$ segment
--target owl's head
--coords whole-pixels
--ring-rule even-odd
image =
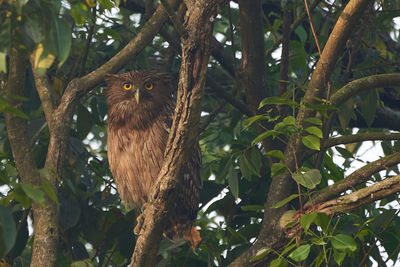
[[[172,96],[171,79],[170,75],[151,70],[136,70],[125,73],[119,74],[109,74],[105,76],[105,80],[108,86],[106,96],[110,111],[114,111],[115,115],[120,119],[126,120],[129,117],[142,117],[144,116],[148,118],[154,117],[162,111],[164,106],[170,104]]]

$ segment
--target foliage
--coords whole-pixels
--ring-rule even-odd
[[[353,170],[356,163],[368,164],[370,160],[360,156],[361,142],[326,148],[321,145],[325,137],[371,132],[388,133],[399,130],[397,112],[390,123],[376,118],[386,108],[399,109],[399,87],[391,86],[362,92],[339,107],[330,105],[329,98],[315,99],[315,104],[305,103],[303,96],[319,55],[308,21],[304,18],[290,35],[289,72],[286,91],[278,97],[280,56],[275,53],[265,58],[268,96],[260,102],[255,116],[248,117],[231,103],[221,106],[222,98],[207,84],[203,100],[202,119],[204,130],[198,135],[203,157],[202,172],[204,186],[201,195],[201,207],[196,224],[203,238],[200,246],[194,251],[184,242],[175,244],[163,239],[159,254],[159,266],[227,266],[254,243],[260,231],[271,181],[288,171],[300,189],[276,203],[273,208],[289,207],[300,211],[291,226],[299,230],[280,248],[263,247],[251,261],[256,262],[271,256],[270,266],[285,266],[301,264],[305,266],[357,266],[362,263],[370,265],[373,260],[381,264],[397,261],[400,251],[400,218],[398,214],[398,198],[393,195],[340,215],[328,215],[311,210],[304,210],[299,201],[309,198],[329,185],[341,181]],[[44,168],[50,133],[36,87],[32,67],[46,74],[51,84],[53,101],[57,103],[69,82],[99,67],[115,55],[138,33],[145,23],[144,7],[137,6],[138,1],[82,0],[59,1],[23,0],[19,1],[0,1],[0,88],[5,88],[12,48],[16,48],[27,57],[32,56],[31,65],[26,66],[25,96],[22,111],[9,104],[16,96],[1,94],[0,111],[11,113],[27,120],[32,153],[41,175],[41,185],[24,184],[19,176],[8,139],[4,116],[0,116],[0,257],[11,266],[29,266],[33,241],[31,204],[42,205],[47,197],[58,204],[60,235],[56,266],[128,266],[137,238],[132,234],[137,212],[125,208],[119,197],[108,166],[106,142],[107,107],[105,101],[105,84],[99,84],[81,98],[75,111],[70,129],[66,159],[58,183],[58,192],[54,191],[46,178],[56,171]],[[399,72],[398,44],[399,40],[398,27],[392,20],[399,15],[398,1],[378,1],[348,41],[330,79],[330,95],[352,80],[376,74]],[[237,56],[230,62],[223,62],[214,55],[210,60],[208,73],[236,100],[247,104],[245,90],[240,84],[240,75],[230,74],[223,64],[239,68],[241,49],[239,11],[233,0],[230,7],[225,7],[215,20],[214,33],[226,53]],[[167,69],[178,78],[180,55],[173,43],[178,41],[170,23],[166,23],[154,40],[131,62],[122,67],[121,73],[132,69]],[[304,10],[304,1],[291,1],[284,7],[277,1],[262,1],[264,20],[264,47],[267,51],[282,34],[283,10],[289,8],[297,19]],[[337,1],[332,4],[321,2],[312,11],[312,21],[318,36],[318,42],[323,47],[346,1]],[[298,135],[309,153],[305,161],[293,171],[284,162],[286,151],[277,149],[266,151],[262,144],[266,139],[286,145],[292,135]],[[373,144],[387,156],[399,151],[399,140],[387,140]],[[400,173],[395,165],[373,174],[368,181],[374,183]],[[296,117],[302,107],[319,112],[316,117],[305,118],[301,126]],[[207,123],[208,115],[216,117]],[[351,190],[363,188],[366,182]],[[277,114],[274,110],[286,110]]]

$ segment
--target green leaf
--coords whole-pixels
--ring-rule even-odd
[[[327,243],[321,238],[312,238],[311,241],[312,244],[317,245],[326,245]]]
[[[0,52],[0,73],[7,73],[6,57],[6,54],[2,52]]]
[[[83,25],[85,21],[85,17],[81,14],[81,7],[78,5],[72,5],[71,8],[71,15],[73,18],[75,22],[78,26],[82,26]]]
[[[316,187],[321,181],[322,176],[321,175],[320,171],[316,169],[312,169],[304,173],[294,173],[292,174],[292,178],[303,186],[307,188],[312,189]]]
[[[0,258],[1,258],[5,257],[8,252],[12,249],[15,243],[16,239],[16,230],[14,218],[11,212],[8,208],[1,205],[0,206]]]
[[[230,190],[232,194],[235,198],[236,200],[239,196],[239,189],[238,176],[236,171],[230,163],[229,171],[228,172],[227,179]]]
[[[254,123],[260,121],[265,120],[269,118],[269,116],[263,115],[258,115],[251,117],[245,120],[243,124],[243,130],[247,128]]]
[[[33,185],[29,184],[23,184],[21,183],[20,185],[22,189],[28,197],[37,202],[41,204],[43,204],[45,201],[45,197],[44,192],[34,187]]]
[[[285,164],[281,163],[274,163],[273,165],[272,163],[271,170],[271,177],[275,177],[276,176],[284,173],[287,167]]]
[[[257,261],[262,259],[272,252],[272,250],[271,249],[267,247],[265,247],[261,248],[261,249],[257,251],[256,255],[252,258],[251,257],[250,262],[252,262]]]
[[[111,11],[111,10],[114,6],[112,2],[109,0],[98,0],[99,4],[100,2],[101,7],[109,11]]]
[[[92,127],[92,121],[91,117],[92,117],[91,113],[87,110],[87,108],[82,105],[80,105],[78,106],[77,115],[77,131],[80,137],[83,139],[87,136],[90,131]]]
[[[329,116],[327,114],[328,109],[329,110],[337,110],[337,107],[331,106],[333,105],[323,104],[314,104],[304,103],[305,106],[310,109],[318,111],[322,115],[325,117]]]
[[[338,250],[334,250],[333,257],[336,263],[337,263],[340,267],[346,255],[346,252],[345,252]]]
[[[320,139],[318,137],[311,135],[307,136],[302,137],[302,143],[307,147],[313,150],[315,150],[319,151],[320,149]]]
[[[321,227],[322,230],[326,233],[328,229],[330,221],[330,220],[329,216],[324,213],[317,213],[317,216],[314,222],[315,222],[316,225]]]
[[[354,101],[351,99],[349,99],[343,104],[339,107],[338,116],[339,121],[342,128],[342,129],[346,129],[352,117],[355,117],[354,110]]]
[[[252,145],[253,145],[260,142],[265,139],[271,136],[275,136],[274,137],[278,134],[280,133],[278,132],[273,130],[269,130],[269,131],[263,133],[259,135],[252,141]]]
[[[241,173],[244,178],[250,181],[252,180],[252,173],[250,169],[248,167],[246,163],[246,161],[244,153],[241,153],[238,159],[239,166],[240,170]]]
[[[288,197],[278,202],[271,206],[271,208],[279,208],[283,206],[292,200],[298,197],[298,194],[293,194]]]
[[[317,216],[317,213],[315,212],[311,212],[313,213],[308,213],[303,215],[301,218],[300,223],[304,230],[306,232],[309,228],[311,224],[312,223],[314,222]]]
[[[308,123],[313,124],[318,126],[322,126],[322,121],[318,118],[307,118],[302,121]]]
[[[71,31],[69,25],[66,20],[59,18],[55,17],[50,25],[50,27],[52,34],[53,42],[56,53],[59,60],[59,62],[58,66],[60,67],[65,61],[68,57],[70,52],[71,46]]]
[[[280,133],[289,135],[293,133],[297,132],[301,129],[296,125],[295,120],[296,119],[292,116],[287,116],[289,117],[285,117],[282,122],[279,122],[279,123],[275,125],[274,130]]]
[[[316,136],[320,138],[324,137],[323,136],[321,129],[318,128],[314,126],[313,126],[306,128],[305,131]]]
[[[375,90],[369,92],[366,98],[359,102],[360,110],[360,112],[364,119],[368,127],[370,127],[375,119],[377,103],[377,94]]]
[[[267,155],[274,157],[281,160],[284,160],[284,153],[283,155],[282,151],[278,150],[272,150],[268,152],[267,151]]]
[[[245,162],[254,175],[261,177],[260,173],[261,165],[261,156],[258,149],[254,147],[253,148],[244,152],[245,158]]]
[[[123,41],[123,37],[116,31],[111,29],[105,28],[104,30],[104,34],[105,34],[112,37],[112,38],[116,40]]]
[[[297,248],[292,252],[289,255],[290,258],[297,262],[299,262],[305,260],[308,256],[310,252],[311,245],[307,244],[305,245],[303,245]]]
[[[332,237],[331,241],[332,245],[335,249],[344,250],[349,250],[353,252],[357,250],[357,245],[353,237],[346,235],[342,234],[338,234],[338,235]]]
[[[287,265],[287,261],[283,258],[279,257],[275,259],[270,262],[269,267],[286,267]]]
[[[334,148],[345,158],[353,158],[353,154],[351,152],[344,148],[340,147],[338,147],[338,146]]]
[[[288,105],[292,107],[296,107],[300,105],[296,102],[295,101],[279,97],[274,96],[272,97],[264,98],[260,103],[259,107],[257,108],[259,109],[265,106],[266,105]]]
[[[295,29],[295,33],[297,34],[300,39],[301,42],[304,43],[307,41],[307,33],[304,28],[301,25],[299,26]]]

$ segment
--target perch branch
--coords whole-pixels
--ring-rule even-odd
[[[207,0],[203,0],[190,4],[188,8],[185,25],[188,34],[186,38],[182,38],[182,61],[178,86],[177,104],[174,118],[165,152],[165,159],[156,183],[153,189],[152,195],[144,212],[144,223],[139,235],[131,261],[131,266],[154,266],[163,228],[167,219],[169,207],[173,206],[174,201],[176,197],[176,190],[174,190],[179,183],[179,179],[183,163],[189,155],[189,151],[197,139],[197,133],[201,109],[201,101],[204,89],[205,81],[205,76],[210,50],[210,39],[213,23],[209,20],[216,15],[219,7],[227,3],[227,0],[221,0],[211,3]]]

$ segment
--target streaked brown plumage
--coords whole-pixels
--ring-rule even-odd
[[[107,101],[109,106],[108,117],[108,158],[111,171],[113,175],[121,198],[128,206],[138,209],[146,203],[151,192],[154,183],[162,166],[164,158],[164,152],[172,120],[174,105],[174,101],[172,97],[172,88],[170,76],[164,73],[150,71],[132,71],[127,73],[107,75],[105,79],[108,85],[107,94]],[[199,193],[202,183],[200,175],[201,154],[197,143],[193,149],[192,156],[184,166],[182,190],[178,195],[178,199],[174,207],[171,207],[171,217],[163,234],[170,239],[176,240],[189,230],[197,215],[199,199]]]

